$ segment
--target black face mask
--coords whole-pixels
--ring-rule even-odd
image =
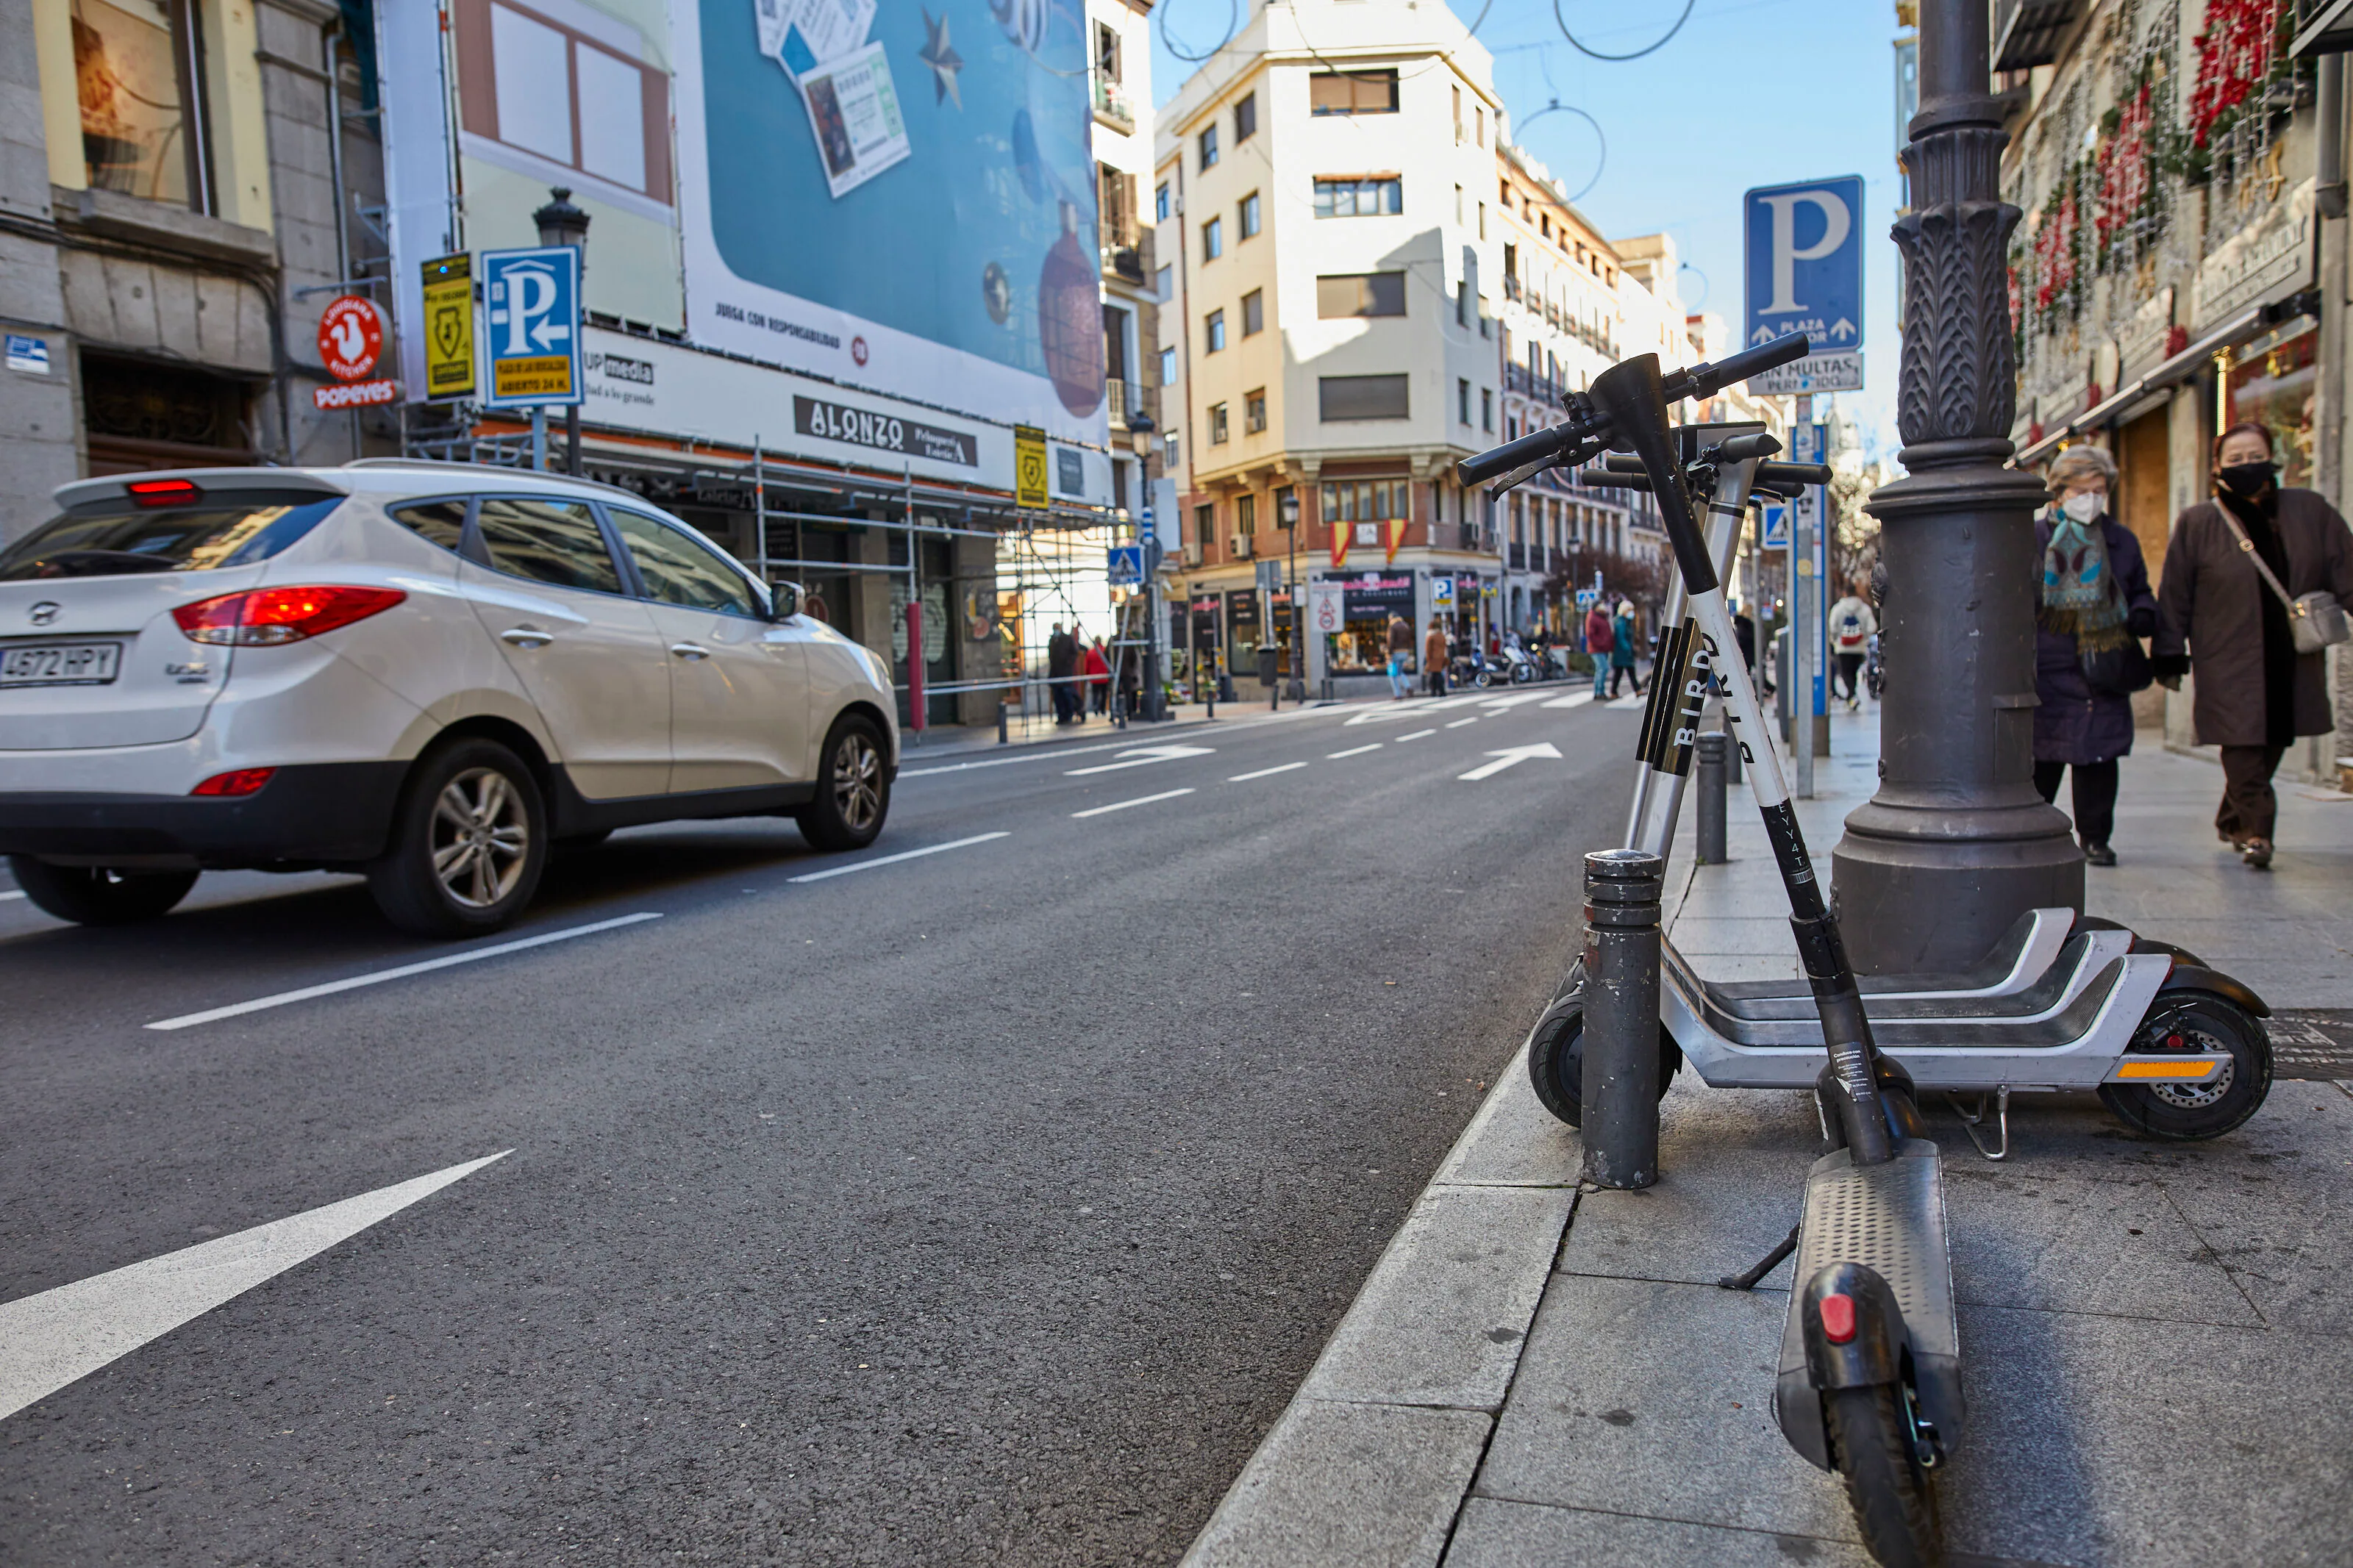
[[[2267,460],[2231,465],[2219,469],[2217,476],[2221,484],[2232,493],[2244,500],[2254,500],[2271,484],[2277,470],[2277,465]]]

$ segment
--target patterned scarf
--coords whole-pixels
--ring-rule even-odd
[[[2055,507],[2050,516],[2052,532],[2044,552],[2038,618],[2042,629],[2075,637],[2079,653],[2102,651],[2121,647],[2126,640],[2126,612],[2114,577],[2102,525],[2105,518],[2080,524]]]

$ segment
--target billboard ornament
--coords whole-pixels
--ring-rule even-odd
[[[1041,266],[1038,304],[1040,342],[1048,374],[1063,405],[1074,416],[1092,415],[1103,400],[1106,368],[1103,349],[1101,295],[1098,280],[1076,236],[1076,209],[1067,201],[1059,206],[1062,234],[1048,252]]]

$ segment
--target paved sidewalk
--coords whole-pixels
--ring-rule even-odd
[[[1804,1094],[1709,1089],[1683,1073],[1662,1105],[1662,1182],[1639,1194],[1577,1189],[1576,1135],[1541,1112],[1515,1060],[1394,1241],[1301,1391],[1198,1540],[1187,1562],[1202,1564],[1445,1564],[1464,1568],[1599,1563],[1866,1564],[1837,1481],[1799,1460],[1778,1433],[1768,1402],[1789,1266],[1746,1296],[1715,1287],[1786,1233],[1820,1136]],[[2027,1096],[2013,1112],[2012,1158],[1985,1163],[1940,1102],[1929,1119],[1942,1146],[1968,1381],[1969,1425],[1939,1490],[1957,1561],[2078,1565],[2353,1563],[2353,1412],[2339,1393],[2352,1376],[2353,1083],[2287,1079],[2244,1130],[2213,1144],[2164,1145],[2134,1139],[2089,1096]],[[2114,870],[2091,870],[2090,908],[2191,948],[2284,1007],[2353,1005],[2353,801],[2284,785],[2277,869],[2248,872],[2211,836],[2220,768],[2155,748],[2126,763]],[[1796,973],[1780,890],[1755,816],[1735,797],[1728,866],[1693,869],[1688,827],[1676,849],[1668,914],[1678,946],[1710,977]],[[1834,752],[1799,816],[1820,862],[1875,777],[1876,726],[1867,715],[1834,725]]]

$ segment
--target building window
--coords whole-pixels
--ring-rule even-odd
[[[1155,188],[1155,208],[1156,221],[1166,222],[1171,215],[1171,195],[1169,184],[1162,182]]]
[[[1457,83],[1451,87],[1452,122],[1454,127],[1454,141],[1458,145],[1463,139],[1461,109],[1462,100],[1461,85]]]
[[[1482,107],[1474,107],[1474,117],[1475,137],[1477,144],[1482,147],[1485,147],[1485,118]]]
[[[1174,345],[1161,348],[1159,356],[1160,374],[1160,385],[1172,386],[1176,383],[1177,352]]]
[[[1458,402],[1459,422],[1467,427],[1472,424],[1471,384],[1466,378],[1458,380]]]
[[[1314,216],[1322,218],[1397,215],[1402,212],[1401,179],[1394,175],[1350,179],[1317,179],[1314,183]]]
[[[1218,259],[1222,254],[1222,218],[1213,217],[1202,225],[1202,245],[1205,262]]]
[[[1178,434],[1173,430],[1165,435],[1163,446],[1165,468],[1172,471],[1178,467],[1180,452]]]
[[[1399,479],[1331,482],[1322,485],[1322,510],[1326,523],[1354,523],[1410,517],[1410,480]]]
[[[1236,531],[1246,536],[1255,535],[1256,510],[1256,495],[1245,493],[1236,499]]]
[[[1267,398],[1265,389],[1261,388],[1245,394],[1245,434],[1262,434],[1267,428]]]
[[[1099,75],[1107,80],[1115,83],[1122,80],[1121,68],[1120,38],[1118,32],[1110,26],[1098,22],[1096,28],[1096,66]]]
[[[1198,138],[1198,161],[1200,169],[1204,172],[1217,165],[1219,157],[1218,126],[1213,122],[1201,132]]]
[[[1393,113],[1398,110],[1398,73],[1395,68],[1367,71],[1317,73],[1309,77],[1311,112],[1314,116]]]
[[[1255,94],[1244,95],[1236,104],[1233,110],[1236,142],[1238,145],[1254,135],[1257,126]]]
[[[1324,423],[1409,418],[1409,377],[1404,374],[1374,375],[1328,376],[1319,378],[1320,417]]]
[[[1240,302],[1242,316],[1242,335],[1246,337],[1254,335],[1264,329],[1262,290],[1253,290],[1244,295]]]
[[[1493,432],[1493,389],[1482,387],[1480,392],[1481,414],[1481,424],[1482,430],[1490,434]]]
[[[1208,410],[1209,426],[1209,443],[1214,446],[1225,444],[1229,437],[1227,405],[1221,403],[1210,405]]]
[[[1400,270],[1365,274],[1320,276],[1317,279],[1318,315],[1323,319],[1340,319],[1360,317],[1400,317],[1406,314],[1405,274]]]
[[[1215,518],[1214,503],[1197,505],[1194,509],[1195,543],[1206,547],[1214,536]]]
[[[190,0],[127,0],[120,6],[99,0],[73,0],[70,26],[86,177],[92,187],[205,211],[211,209],[197,23]]]
[[[1258,235],[1261,227],[1261,210],[1260,194],[1254,192],[1244,197],[1238,205],[1238,226],[1240,238],[1246,240]]]
[[[1223,312],[1221,309],[1208,313],[1205,319],[1206,353],[1213,353],[1222,351],[1226,345],[1226,325]]]
[[[587,176],[666,204],[670,200],[669,75],[599,39],[493,0],[462,0],[454,8],[459,55],[470,64],[487,58],[490,69],[470,68],[460,75],[460,105],[464,129],[472,135],[578,171]]]
[[[1487,238],[1487,205],[1481,201],[1477,207],[1477,236],[1482,241]]]
[[[1173,264],[1164,264],[1158,268],[1156,276],[1155,297],[1164,303],[1173,299],[1174,291]]]

